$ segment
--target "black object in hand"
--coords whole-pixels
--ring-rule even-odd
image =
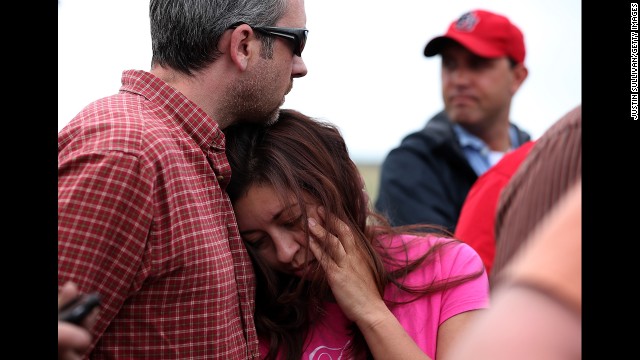
[[[95,293],[84,294],[79,296],[75,299],[64,306],[58,313],[58,320],[65,321],[79,325],[84,319],[95,307],[100,305],[101,295],[94,292]]]

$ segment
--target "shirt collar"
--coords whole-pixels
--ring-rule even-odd
[[[165,82],[150,72],[139,70],[127,70],[123,72],[121,91],[126,91],[139,94],[149,100],[160,105],[167,113],[175,124],[183,129],[199,146],[206,153],[211,148],[220,150],[224,148],[225,141],[224,136],[216,121],[207,115],[204,111],[188,98]]]
[[[459,144],[464,148],[472,148],[479,151],[486,147],[487,147],[486,143],[482,140],[476,136],[467,131],[461,126],[458,124],[454,124],[453,128],[458,138]]]
[[[488,146],[485,142],[476,136],[467,131],[463,127],[458,124],[453,124],[453,128],[458,138],[459,144],[464,148],[472,148],[479,151]],[[517,148],[521,145],[518,140],[518,134],[516,129],[511,123],[509,128],[510,146],[510,150]]]

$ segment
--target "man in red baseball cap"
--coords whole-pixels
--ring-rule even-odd
[[[412,133],[405,137],[399,146],[391,150],[382,164],[379,192],[375,205],[376,209],[388,215],[393,225],[424,223],[440,225],[454,232],[463,203],[471,186],[479,176],[500,160],[503,155],[530,140],[530,136],[510,121],[511,100],[529,74],[524,62],[526,54],[523,33],[505,16],[483,10],[474,10],[464,14],[450,24],[446,33],[429,41],[424,50],[425,56],[430,57],[440,54],[442,58],[441,75],[444,110],[434,116],[421,131]]]
[[[427,44],[424,51],[425,56],[430,57],[439,54],[444,46],[452,40],[460,44],[476,55],[487,58],[508,57],[516,63],[523,63],[525,58],[524,38],[522,32],[504,16],[483,10],[476,10],[464,14],[458,19],[451,23],[445,35],[436,37]]]

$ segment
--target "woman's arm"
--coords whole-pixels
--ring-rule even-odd
[[[310,249],[321,264],[326,273],[327,279],[337,302],[346,316],[357,324],[363,334],[372,353],[376,359],[410,359],[414,360],[425,359],[430,359],[417,345],[407,333],[393,314],[387,307],[378,290],[372,274],[365,260],[359,252],[355,251],[355,240],[347,226],[339,220],[339,232],[338,237],[330,235],[329,252],[324,252],[319,242],[325,240],[326,230],[313,219],[309,218],[309,227],[313,236],[309,239]]]

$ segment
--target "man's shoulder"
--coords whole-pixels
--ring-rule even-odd
[[[515,132],[515,134],[510,135],[512,136],[516,135],[514,136],[518,139],[512,139],[513,142],[513,140],[517,140],[516,144],[522,144],[528,141],[532,140],[530,134],[523,129],[521,128],[512,121],[509,122],[510,131]]]
[[[408,134],[402,141],[401,146],[426,148],[426,149],[438,147],[455,142],[455,136],[453,130],[453,125],[448,118],[445,112],[441,111],[432,117],[421,130]]]
[[[137,95],[133,95],[126,93],[119,93],[102,98],[94,101],[81,110],[70,123],[70,125],[81,127],[85,135],[90,134],[97,134],[95,135],[107,134],[111,137],[120,138],[130,138],[135,137],[149,127],[150,122],[154,124],[159,122],[153,111],[148,108],[144,99]]]
[[[95,152],[116,151],[136,155],[143,153],[145,148],[161,147],[167,142],[161,140],[171,133],[166,121],[160,118],[145,105],[144,99],[140,99],[140,96],[120,93],[112,95],[93,101],[80,111],[58,134],[58,146],[59,154],[64,148],[71,147],[75,151]]]

